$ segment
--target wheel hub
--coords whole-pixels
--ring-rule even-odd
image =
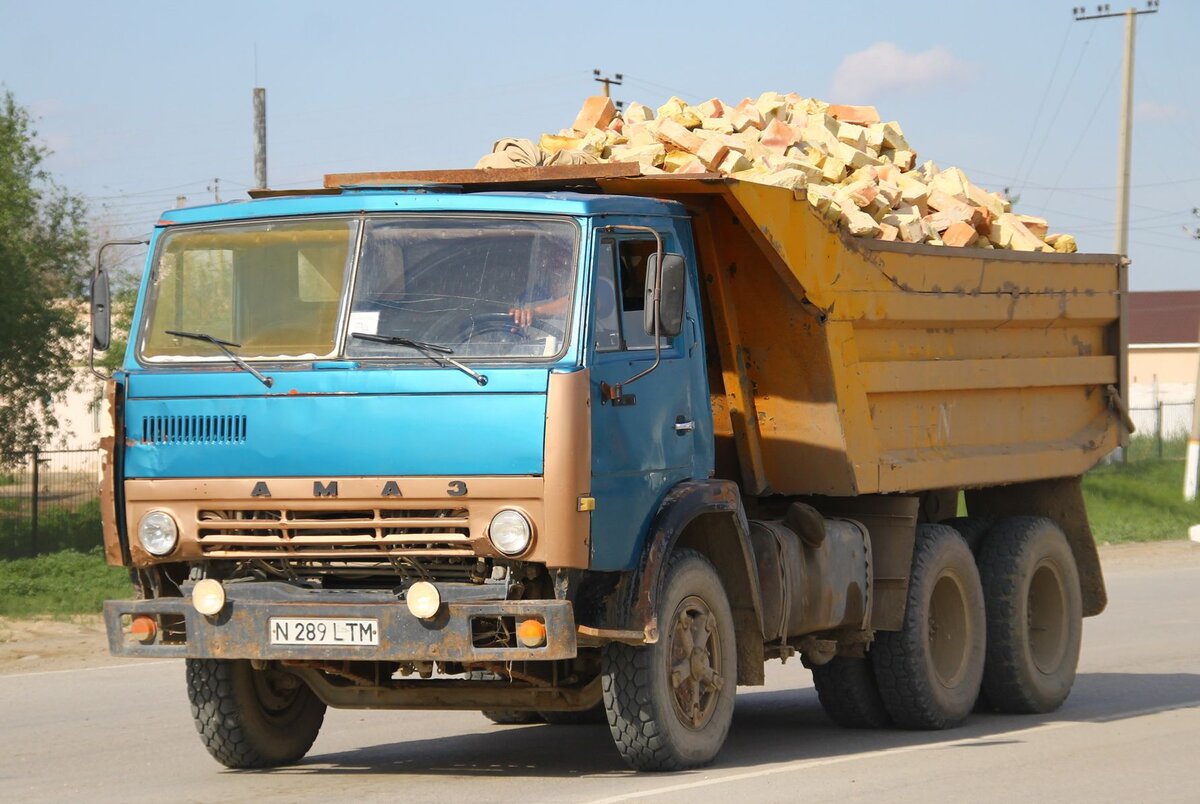
[[[672,702],[678,719],[691,728],[700,729],[710,720],[716,708],[725,680],[722,674],[720,642],[716,626],[716,617],[702,599],[692,596],[681,601],[672,619],[669,656],[669,680],[672,691]]]

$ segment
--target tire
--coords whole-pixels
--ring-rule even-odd
[[[589,709],[573,711],[540,711],[541,718],[550,725],[563,726],[593,725],[606,724],[607,718],[603,702]]]
[[[971,517],[955,517],[943,520],[941,524],[954,528],[964,539],[968,547],[974,555],[978,556],[985,536],[994,523],[990,519]]]
[[[986,622],[983,594],[975,561],[963,538],[953,528],[943,525],[923,525],[918,528],[902,631],[878,633],[871,652],[876,679],[886,710],[899,727],[914,729],[945,729],[959,724],[972,711],[979,693],[985,658]]]
[[[979,562],[981,577],[987,601],[987,654],[982,685],[989,704],[998,711],[1012,713],[1043,713],[1057,710],[1068,697],[1075,678],[1082,636],[1082,605],[1078,572],[1066,536],[1052,520],[1034,517],[1019,517],[1001,521],[989,533]]]
[[[195,725],[209,753],[221,764],[234,769],[275,767],[294,763],[303,757],[311,747],[322,725],[326,706],[301,679],[288,673],[272,670],[254,670],[247,660],[186,659],[186,671],[189,701]]]
[[[812,667],[812,675],[820,703],[828,717],[839,727],[860,729],[888,727],[892,723],[877,686],[869,654],[864,658],[838,656],[825,664]]]
[[[676,771],[710,764],[722,747],[732,719],[737,678],[737,657],[731,609],[719,578],[710,561],[695,551],[680,548],[669,558],[659,599],[658,618],[660,637],[655,644],[640,646],[611,643],[602,650],[602,687],[608,725],[619,752],[628,765],[640,771]]]
[[[542,720],[538,712],[529,710],[496,709],[498,710],[480,710],[483,716],[494,723],[500,725],[521,725],[540,724]],[[466,673],[465,679],[478,681],[489,680],[498,680],[501,676],[489,671],[473,671]]]

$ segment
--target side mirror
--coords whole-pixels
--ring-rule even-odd
[[[686,280],[686,266],[683,256],[678,254],[663,254],[661,275],[659,313],[661,317],[658,323],[657,334],[661,336],[674,337],[680,333],[683,323]],[[644,332],[649,335],[655,334],[655,308],[654,301],[655,281],[661,273],[658,269],[658,254],[650,255],[647,261],[644,318]]]
[[[110,347],[111,333],[110,294],[108,277],[106,272],[102,270],[97,270],[92,279],[91,288],[91,308],[92,340],[93,348],[97,351],[105,351]]]

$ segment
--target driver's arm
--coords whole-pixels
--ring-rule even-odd
[[[538,318],[551,319],[560,318],[565,315],[568,302],[567,295],[531,305],[510,308],[509,313],[518,327],[524,328],[530,326],[533,320]]]

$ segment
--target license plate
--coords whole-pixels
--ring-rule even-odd
[[[379,628],[377,619],[289,618],[271,618],[269,622],[270,634],[270,643],[274,645],[324,645],[377,646],[379,642]]]

